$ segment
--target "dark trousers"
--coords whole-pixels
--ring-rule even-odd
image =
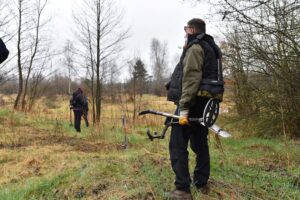
[[[80,132],[81,131],[80,126],[81,122],[82,110],[74,110],[74,126],[77,132]]]
[[[185,191],[190,192],[190,188],[191,180],[189,171],[188,158],[189,154],[187,149],[189,140],[191,148],[196,155],[196,165],[194,171],[193,177],[193,181],[197,188],[206,185],[210,174],[210,164],[209,151],[207,139],[208,132],[208,128],[203,126],[199,123],[191,123],[190,125],[182,126],[176,124],[172,126],[171,135],[169,146],[170,156],[172,168],[176,176],[175,185],[176,189]],[[202,117],[203,111],[208,100],[207,98],[197,97],[196,104],[190,108],[189,117]],[[175,114],[178,114],[178,107]]]

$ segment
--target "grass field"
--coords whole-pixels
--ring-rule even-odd
[[[69,112],[66,98],[56,98],[56,104],[51,108],[43,106],[44,99],[32,113],[12,111],[10,104],[0,109],[0,200],[27,199],[94,199],[128,200],[133,199],[168,199],[166,194],[173,189],[174,176],[170,166],[168,151],[168,137],[164,140],[149,142],[145,133],[147,126],[154,130],[160,130],[163,119],[159,117],[149,117],[139,118],[133,124],[131,117],[132,105],[123,103],[122,105],[105,104],[103,108],[102,122],[100,126],[87,128],[82,124],[82,133],[78,134],[69,125]],[[194,199],[300,199],[300,141],[290,140],[283,138],[263,139],[255,137],[242,131],[243,121],[236,121],[228,114],[221,114],[218,124],[232,132],[233,137],[229,139],[221,139],[221,146],[216,141],[214,134],[210,133],[209,142],[211,157],[211,178],[209,182],[211,190],[207,196],[198,192],[192,187]],[[150,108],[171,112],[175,107],[171,104],[166,102],[161,98],[146,96],[139,104],[139,110]],[[121,115],[127,116],[127,124],[126,129],[121,129]],[[123,144],[125,132],[128,136],[129,145],[126,150]],[[190,161],[191,171],[194,164],[194,156],[191,151]]]

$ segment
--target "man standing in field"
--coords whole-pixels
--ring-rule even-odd
[[[207,139],[208,132],[208,128],[198,123],[189,122],[187,118],[198,118],[202,117],[205,106],[208,101],[211,97],[222,99],[222,96],[212,96],[209,92],[202,90],[203,79],[218,80],[218,71],[219,61],[221,57],[221,52],[211,36],[206,34],[206,26],[204,21],[200,19],[194,18],[188,22],[184,29],[186,36],[186,43],[179,62],[175,68],[170,81],[167,85],[168,93],[168,100],[174,102],[177,106],[175,114],[180,116],[179,123],[172,126],[171,135],[169,146],[170,156],[172,168],[176,176],[175,184],[176,188],[171,194],[171,199],[181,199],[188,200],[193,199],[190,190],[190,185],[192,181],[190,177],[188,162],[188,142],[190,141],[191,148],[196,154],[196,164],[193,176],[193,184],[204,193],[208,193],[209,189],[207,184],[210,174],[210,164],[209,151]]]
[[[81,127],[80,129],[81,122],[81,118],[83,114],[85,106],[86,106],[85,101],[83,94],[83,92],[81,88],[78,88],[77,91],[74,92],[70,101],[71,108],[73,109],[74,115],[74,126],[77,132],[81,132]]]

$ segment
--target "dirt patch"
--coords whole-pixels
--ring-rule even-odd
[[[300,173],[298,176],[294,176],[292,180],[292,184],[295,188],[300,189]]]
[[[261,169],[262,170],[268,172],[275,172],[283,176],[289,175],[288,174],[287,169],[288,163],[287,159],[285,159],[279,155],[277,154],[270,154],[272,155],[262,156],[257,159],[252,158],[238,157],[234,159],[235,164],[239,166],[256,167],[260,167]]]
[[[48,145],[59,144],[68,145],[74,148],[74,150],[78,151],[87,152],[96,152],[110,150],[115,150],[117,149],[117,145],[109,144],[111,143],[100,142],[94,143],[85,139],[67,136],[61,135],[51,135],[47,136],[41,137],[35,140],[35,144],[39,143],[39,141],[41,145]]]
[[[116,149],[116,145],[109,144],[103,143],[96,143],[84,142],[73,146],[76,151],[89,152],[96,152],[110,150],[114,150]]]
[[[15,143],[8,144],[2,143],[0,143],[0,149],[12,149],[10,150],[14,149],[29,146],[27,144]]]
[[[106,190],[108,186],[108,184],[101,183],[97,185],[92,188],[92,194],[97,195],[98,195],[102,192]]]
[[[204,196],[209,197],[206,195],[212,195],[216,197],[218,199],[242,199],[242,195],[241,195],[244,191],[245,189],[237,185],[232,184],[216,180],[211,178],[208,182],[209,193],[205,195],[201,194]]]
[[[86,191],[84,187],[82,185],[75,193],[75,198],[81,199],[82,198],[86,195],[87,192]]]
[[[277,156],[265,157],[261,158],[260,161],[261,164],[264,170],[268,172],[274,172],[278,173],[283,176],[289,176],[287,169],[288,163],[287,159],[281,158],[279,157],[281,156],[275,155]]]
[[[156,199],[153,193],[154,192],[148,192],[145,194],[143,199],[146,200],[155,200]]]
[[[3,123],[7,121],[7,117],[5,116],[0,116],[0,124],[5,124]]]
[[[271,147],[267,145],[259,144],[254,144],[252,145],[244,147],[248,149],[263,151],[266,152],[274,152],[274,149]]]
[[[86,139],[68,136],[61,134],[54,134],[48,131],[32,129],[33,130],[25,130],[19,134],[14,137],[13,141],[1,142],[0,145],[0,149],[13,149],[31,146],[35,145],[36,146],[54,145],[59,144],[71,146],[75,151],[90,152],[106,151],[107,150],[111,151],[112,150],[118,150],[122,149],[120,145],[112,144],[103,142],[99,142],[95,143]]]
[[[38,159],[34,158],[30,158],[32,159],[29,159],[24,162],[25,168],[25,170],[20,173],[20,176],[24,177],[35,176],[40,176],[41,174],[41,163]]]
[[[242,157],[238,157],[234,159],[234,162],[239,166],[246,166],[248,167],[257,166],[258,164],[260,162],[255,159],[248,158]]]

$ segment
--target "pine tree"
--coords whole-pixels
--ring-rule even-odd
[[[135,90],[140,94],[141,97],[147,90],[147,84],[149,77],[149,76],[146,69],[144,64],[140,58],[137,58],[134,67],[133,65],[133,70],[132,74],[133,80],[135,86]]]

